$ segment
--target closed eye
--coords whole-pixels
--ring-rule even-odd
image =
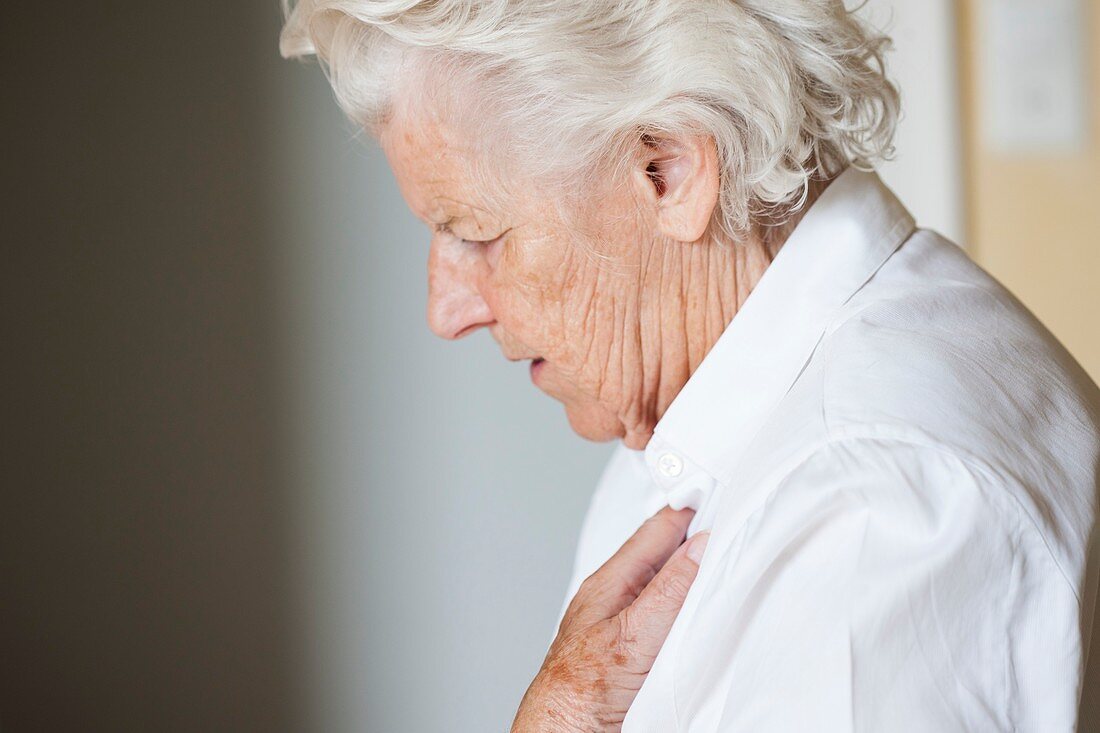
[[[506,230],[496,237],[484,240],[477,240],[462,238],[454,234],[447,224],[441,224],[434,227],[437,232],[445,233],[459,241],[465,244],[483,246],[493,244],[505,236],[510,230]]]
[[[458,236],[453,232],[448,230],[449,235],[464,244],[468,244],[475,245],[475,247],[487,247],[488,244],[494,244],[502,239],[511,229],[506,229],[495,237],[491,239],[467,239]]]

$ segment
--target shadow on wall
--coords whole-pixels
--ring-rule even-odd
[[[285,492],[281,483],[275,316],[269,176],[267,74],[283,64],[274,47],[281,19],[277,6],[195,0],[184,3],[21,3],[7,9],[1,26],[6,152],[4,193],[5,439],[0,516],[0,660],[0,728],[7,730],[151,731],[299,730],[289,602]]]

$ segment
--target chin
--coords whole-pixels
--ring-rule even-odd
[[[566,403],[565,408],[567,418],[573,431],[586,440],[597,442],[606,442],[625,436],[625,430],[620,420],[611,412],[602,406],[592,405],[573,405]]]

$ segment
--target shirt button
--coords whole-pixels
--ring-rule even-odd
[[[683,470],[683,461],[679,456],[673,453],[664,453],[659,458],[657,462],[658,469],[662,475],[670,478],[674,478],[680,475]]]

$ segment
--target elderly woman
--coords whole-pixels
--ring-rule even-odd
[[[1006,291],[943,237],[921,228],[872,171],[873,161],[888,155],[900,105],[881,63],[887,40],[868,31],[836,0],[301,0],[290,9],[281,44],[285,56],[318,55],[344,111],[380,141],[410,209],[431,228],[428,320],[437,335],[454,340],[485,327],[510,360],[530,359],[533,384],[563,404],[574,431],[591,440],[621,440],[591,501],[560,631],[519,709],[514,731],[1065,731],[1091,724],[1088,655],[1097,574],[1091,545],[1100,465],[1100,392],[1050,334]]]

